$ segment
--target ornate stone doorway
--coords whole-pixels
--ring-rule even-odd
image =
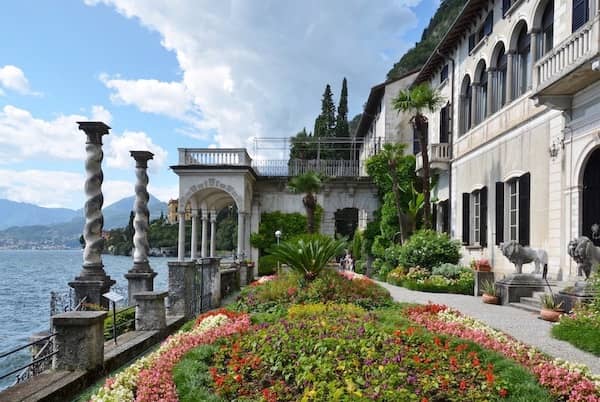
[[[596,149],[591,154],[586,164],[583,177],[582,212],[582,225],[581,227],[582,235],[591,239],[596,246],[600,246],[600,149]]]
[[[351,240],[353,236],[358,225],[359,210],[356,208],[342,208],[344,209],[337,210],[335,214],[335,233],[337,237],[337,235],[346,237]]]

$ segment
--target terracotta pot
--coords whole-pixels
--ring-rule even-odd
[[[552,322],[558,322],[560,317],[563,313],[563,311],[560,311],[542,308],[540,312],[540,317],[544,320]]]
[[[477,271],[484,272],[490,272],[491,270],[491,266],[487,265],[477,265],[476,268]]]
[[[485,293],[482,295],[482,299],[484,303],[489,304],[498,304],[499,302],[499,298],[500,297],[496,296],[489,295]]]

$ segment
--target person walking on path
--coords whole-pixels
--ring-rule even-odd
[[[567,361],[586,365],[593,374],[600,375],[600,358],[576,348],[569,343],[552,338],[551,333],[552,323],[537,318],[536,314],[509,306],[484,304],[477,297],[465,295],[430,293],[414,291],[382,282],[376,282],[389,291],[393,299],[398,302],[425,304],[429,303],[444,304],[459,311],[463,314],[483,322],[489,326],[512,336],[523,343],[533,346],[539,350],[555,358],[559,358]]]

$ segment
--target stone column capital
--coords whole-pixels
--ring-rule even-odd
[[[201,212],[202,218],[203,221],[207,221],[209,217],[209,213],[208,211],[203,209]]]
[[[194,209],[192,209],[191,214],[192,218],[197,218],[199,215],[198,210]]]
[[[147,168],[148,166],[147,164],[148,160],[153,159],[154,154],[152,152],[146,151],[138,151],[132,150],[131,149],[130,154],[134,159],[136,162],[136,168]]]
[[[77,122],[80,130],[84,131],[87,136],[87,143],[99,145],[102,145],[102,136],[109,134],[110,127],[103,122],[95,121],[89,121],[87,122]]]

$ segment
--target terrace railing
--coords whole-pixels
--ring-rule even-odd
[[[255,160],[251,163],[253,168],[259,176],[273,176],[286,177],[297,176],[312,171],[322,174],[328,177],[355,177],[360,176],[359,164],[359,160],[308,160],[293,159],[289,160]]]
[[[197,148],[179,148],[179,165],[194,165],[217,166],[250,166],[252,161],[246,150],[242,148],[236,149],[219,149]]]

